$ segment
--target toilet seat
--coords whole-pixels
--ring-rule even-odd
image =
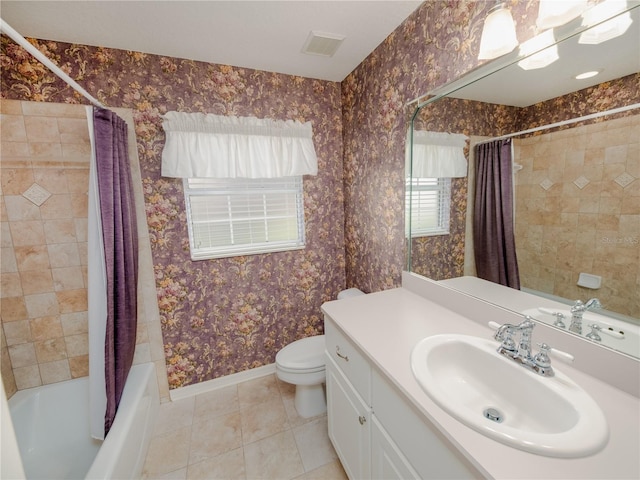
[[[325,345],[325,335],[319,335],[311,337],[307,337],[296,341],[288,345],[279,351],[276,355],[276,364],[279,369],[293,373],[310,373],[325,370],[325,359],[324,355]]]

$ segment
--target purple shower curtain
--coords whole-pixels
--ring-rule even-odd
[[[105,436],[111,427],[133,359],[135,347],[137,324],[137,308],[138,240],[133,189],[128,152],[127,123],[110,110],[94,108],[94,121],[97,174],[107,280],[107,317],[105,341],[105,375],[107,402],[105,417]]]
[[[520,290],[520,281],[515,246],[514,225],[511,139],[504,139],[480,144],[475,147],[476,159],[476,177],[473,228],[474,248],[477,276],[487,280]]]

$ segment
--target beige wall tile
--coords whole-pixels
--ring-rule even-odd
[[[33,175],[36,182],[41,186],[53,194],[65,194],[69,193],[67,182],[67,178],[65,170],[61,168],[35,168],[33,171]]]
[[[62,360],[67,358],[65,339],[61,337],[59,338],[33,342],[38,363],[45,363],[53,361]]]
[[[51,117],[27,116],[24,119],[28,142],[32,143],[36,143],[40,142],[45,143],[59,143],[60,141],[57,119]]]
[[[35,245],[31,246],[19,246],[14,248],[15,252],[18,270],[23,271],[48,269],[50,266],[48,251],[46,245]]]
[[[77,266],[71,267],[52,268],[54,286],[55,291],[72,290],[85,288],[85,285],[81,267]]]
[[[4,200],[9,221],[23,221],[40,220],[40,211],[39,207],[21,195],[5,195]]]
[[[24,367],[14,367],[13,371],[17,388],[19,390],[36,387],[42,385],[42,381],[40,376],[40,372],[37,364]]]
[[[43,363],[39,364],[40,373],[43,384],[49,384],[72,379],[68,361],[65,359],[56,361]]]
[[[88,167],[84,169],[67,170],[66,175],[67,176],[68,190],[71,193],[81,193],[86,194],[88,191],[88,178],[89,172]]]
[[[18,271],[14,247],[0,247],[0,272],[3,273],[17,272]]]
[[[12,366],[15,368],[23,367],[37,364],[36,352],[33,343],[26,343],[24,344],[12,345],[8,347],[9,354],[11,359]]]
[[[29,318],[35,318],[56,315],[61,312],[58,305],[58,299],[55,293],[45,293],[41,294],[27,295],[24,297]]]
[[[87,302],[87,293],[86,289],[75,290],[61,291],[56,293],[60,309],[60,313],[66,313],[86,311],[88,307]]]
[[[52,273],[50,269],[44,270],[34,270],[22,271],[20,274],[23,293],[26,295],[46,293],[54,291],[54,285],[52,277]]]
[[[49,261],[52,268],[68,267],[81,265],[79,252],[77,243],[64,243],[60,244],[46,245],[48,251]]]
[[[18,273],[2,273],[0,276],[0,298],[21,296],[23,294],[20,281],[20,277]]]
[[[35,157],[49,157],[58,158],[62,157],[62,147],[60,143],[48,142],[41,142],[37,143],[31,142],[29,144],[29,152],[30,156]]]
[[[64,334],[62,327],[60,318],[57,316],[49,316],[45,317],[35,318],[30,320],[30,324],[33,341],[43,341],[62,337]]]
[[[20,195],[32,185],[35,181],[33,171],[29,168],[8,168],[4,167],[0,169],[0,181],[2,188],[3,195]]]
[[[89,351],[88,339],[88,335],[86,333],[84,334],[71,335],[64,337],[64,339],[66,346],[66,352],[69,357],[75,357],[84,355],[88,355]]]
[[[18,115],[9,115],[4,113],[0,115],[0,140],[3,142],[7,141],[12,142],[27,142],[27,133],[23,117]]]
[[[15,247],[24,246],[44,245],[46,243],[43,225],[40,221],[16,221],[10,223],[9,227],[11,232],[11,237]]]
[[[28,320],[18,320],[20,321],[7,322],[3,324],[6,342],[8,346],[27,343],[32,341],[31,329]]]
[[[28,314],[23,296],[16,296],[14,297],[2,298],[2,302],[0,302],[0,311],[3,324],[4,323],[28,318]]]
[[[28,143],[24,142],[16,142],[2,141],[1,151],[4,163],[8,157],[27,157],[29,154],[29,150]]]
[[[88,332],[88,315],[86,311],[84,312],[66,313],[60,315],[60,320],[64,334],[65,335],[74,335]]]
[[[22,101],[22,110],[24,115],[47,116],[61,117],[78,118],[86,119],[86,115],[84,107],[78,105],[68,104]]]
[[[46,242],[47,244],[68,243],[76,241],[76,227],[73,219],[59,219],[57,220],[52,220],[44,221],[43,225]]]
[[[21,101],[17,100],[0,99],[0,113],[4,114],[15,115],[21,115],[23,114],[22,110]]]
[[[56,219],[73,218],[73,208],[71,195],[67,194],[56,194],[58,195],[53,195],[44,202],[40,207],[40,212],[41,218],[46,220],[51,219]]]
[[[83,356],[72,357],[68,359],[69,366],[72,378],[77,378],[84,377],[89,375],[89,355],[81,355]]]

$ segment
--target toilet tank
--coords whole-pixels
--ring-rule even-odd
[[[340,300],[346,298],[354,297],[364,295],[366,294],[357,288],[348,288],[350,289],[343,290],[338,293],[337,299]]]

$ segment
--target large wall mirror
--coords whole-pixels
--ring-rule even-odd
[[[553,31],[554,36],[528,57],[516,50],[429,94],[415,110],[410,128],[407,170],[407,269],[518,312],[532,314],[534,318],[569,332],[570,308],[576,300],[599,299],[603,309],[585,312],[581,336],[634,357],[640,357],[640,28],[640,1],[627,1],[621,11],[594,26],[584,26],[580,17]],[[498,138],[510,139],[513,221],[520,299],[512,302],[508,287],[486,288],[486,280],[478,280],[473,249],[473,206],[478,175],[476,145]],[[444,181],[426,174],[420,158],[425,142],[454,147],[468,160],[468,174],[453,174]],[[605,25],[621,17],[627,25],[625,34],[601,40],[595,33],[606,31]],[[434,201],[449,213],[449,218],[420,218],[419,213],[424,205]],[[558,59],[543,68],[537,68],[547,53],[557,52]],[[589,79],[575,79],[578,73],[598,72]],[[442,233],[442,221],[448,222],[448,233]],[[442,203],[441,198],[450,198],[450,204]]]

